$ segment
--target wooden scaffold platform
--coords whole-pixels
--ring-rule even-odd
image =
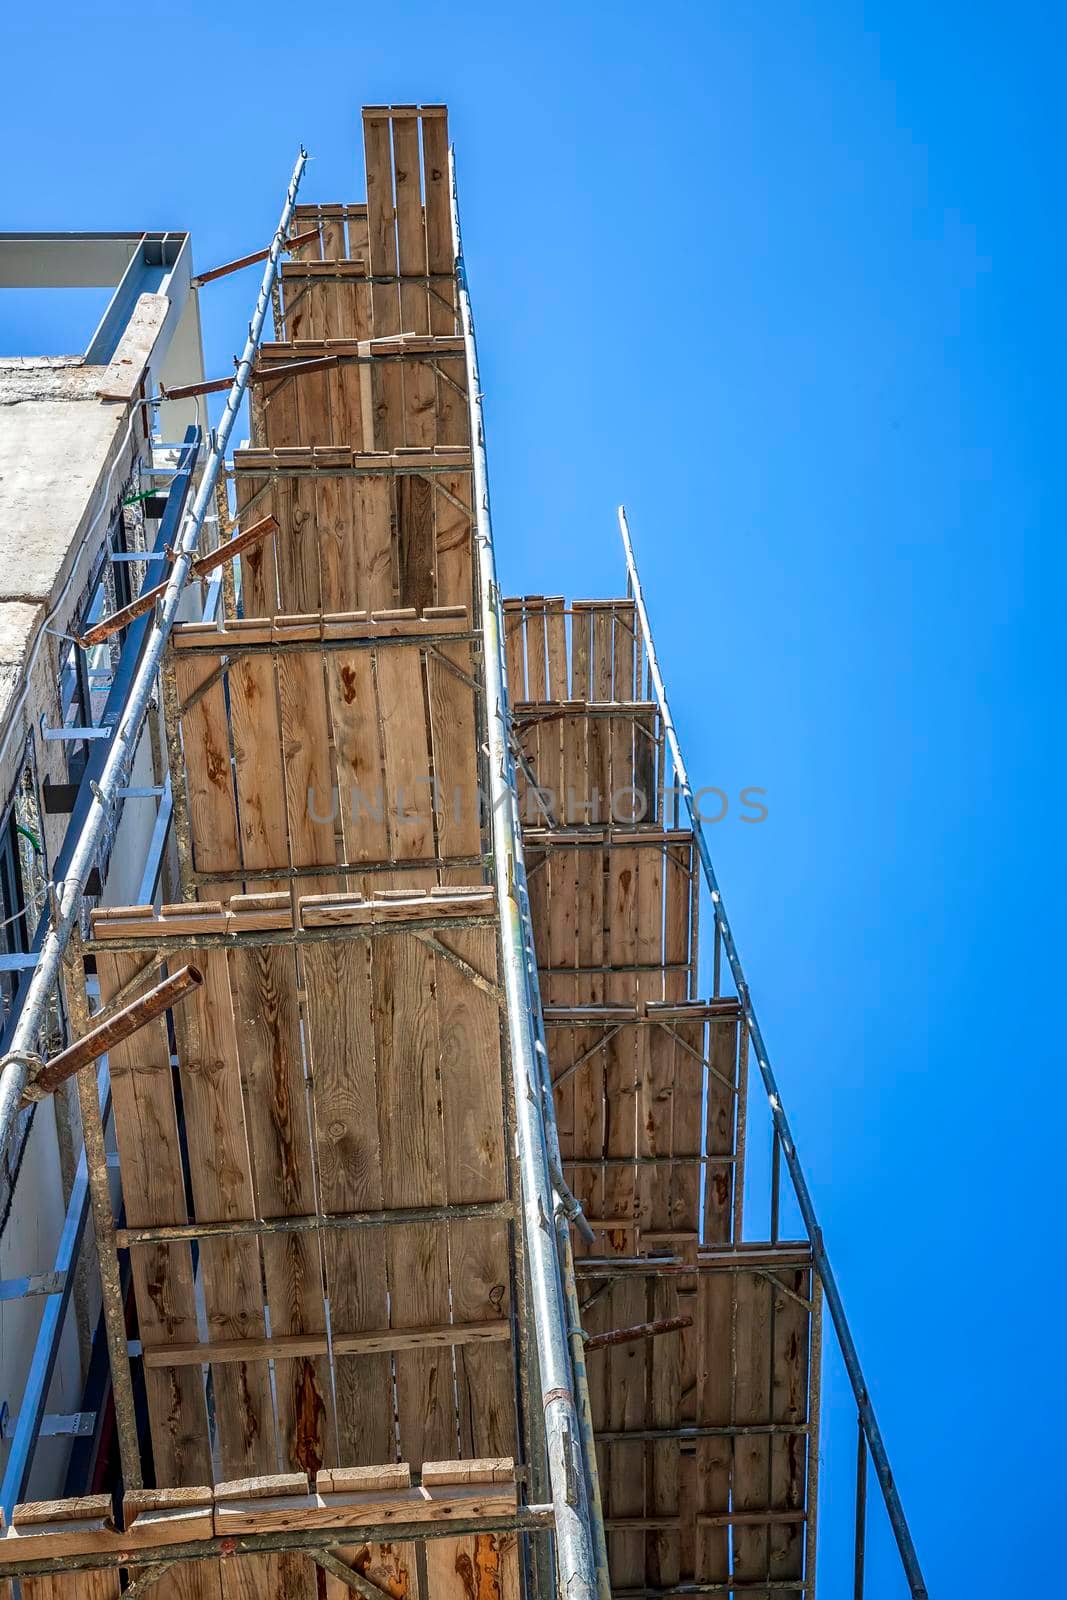
[[[698,852],[665,786],[664,730],[633,601],[529,597],[503,602],[507,702],[494,706],[486,686],[493,629],[478,583],[472,376],[454,242],[445,108],[366,108],[367,204],[296,206],[275,305],[277,343],[261,345],[251,383],[252,442],[232,459],[237,523],[274,518],[274,529],[244,550],[221,618],[175,626],[162,674],[178,880],[174,903],[97,910],[68,967],[72,1014],[84,1016],[86,962],[113,1010],[187,965],[202,981],[109,1054],[123,1214],[97,1240],[113,1274],[128,1259],[133,1372],[145,1415],[139,1475],[116,1508],[108,1495],[18,1507],[3,1544],[4,1570],[31,1600],[157,1599],[361,1600],[594,1600],[556,1581],[550,1551],[562,1504],[550,1481],[532,1302],[537,1300],[508,1028],[506,938],[498,889],[516,870],[493,849],[487,723],[509,713],[561,1165],[555,1190],[592,1230],[562,1265],[579,1302],[589,1392],[576,1391],[596,1440],[600,1500],[575,1438],[566,1471],[585,1480],[608,1547],[597,1600],[678,1594],[813,1594],[821,1290],[807,1243],[743,1239],[748,1027],[735,995],[700,996]]]
[[[660,712],[645,674],[644,644],[633,601],[528,596],[504,601],[509,683],[520,763],[531,904],[564,1170],[598,1237],[594,1247],[575,1245],[591,1399],[614,1595],[668,1592],[809,1593],[814,1560],[818,1419],[819,1288],[807,1243],[743,1242],[748,1040],[741,1006],[735,996],[698,997],[698,871],[693,834],[677,825],[677,801],[666,778]],[[647,1338],[597,1346],[598,1334],[649,1325]]]

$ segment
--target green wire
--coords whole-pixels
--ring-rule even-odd
[[[23,835],[32,845],[37,854],[43,854],[42,845],[35,835],[26,827],[20,824],[16,824],[16,832]]]

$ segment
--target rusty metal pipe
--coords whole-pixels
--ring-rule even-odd
[[[195,966],[187,965],[95,1028],[91,1029],[46,1063],[24,1091],[23,1101],[42,1100],[82,1068],[90,1064],[118,1043],[124,1040],[203,984],[203,974]]]
[[[249,383],[253,386],[298,374],[337,367],[342,359],[336,353],[321,357],[312,357],[259,368],[250,375]],[[152,404],[159,400],[179,400],[221,392],[230,388],[233,380],[227,377],[169,388],[160,387],[158,395],[145,404]]]
[[[687,1314],[658,1320],[587,1336],[585,1340],[586,1351],[604,1348],[658,1336],[690,1327],[693,1323],[693,1317]]]
[[[178,400],[227,391],[232,387],[234,380],[230,376],[213,380],[205,380],[197,383],[165,388],[161,384],[158,394],[140,403],[146,405],[152,405],[162,401]]]
[[[260,250],[244,256],[192,277],[191,286],[198,287],[216,280],[250,265],[266,260],[270,253],[270,247]],[[282,247],[287,253],[298,247],[310,242],[318,237],[318,228],[291,237]]]
[[[302,373],[328,369],[339,366],[342,358],[337,354],[330,354],[319,357],[309,357],[304,359],[258,367],[252,375],[250,382],[253,386]]]
[[[267,516],[207,554],[194,561],[190,569],[190,578],[199,578],[225,563],[279,528],[274,516]],[[168,585],[164,582],[147,591],[130,604],[94,626],[77,640],[84,649],[99,644],[140,616],[152,610],[157,600],[165,593]]]

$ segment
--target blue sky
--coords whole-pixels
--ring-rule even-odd
[[[447,99],[459,155],[464,230],[480,337],[498,540],[507,588],[586,596],[622,583],[613,507],[626,500],[672,699],[696,782],[768,790],[769,821],[745,828],[731,815],[711,832],[720,876],[933,1594],[989,1593],[1002,1575],[1046,1588],[1061,1471],[1055,1426],[1057,1154],[1059,861],[1054,832],[1063,771],[1053,644],[1059,615],[1064,245],[1061,193],[1063,39],[1052,7],[944,4],[454,7],[191,4],[166,28],[122,7],[49,7],[47,29],[20,13],[5,22],[6,227],[192,229],[201,268],[267,240],[299,139],[314,153],[303,197],[330,201],[362,193],[357,109],[364,102]],[[853,1430],[843,1379],[830,1366],[823,1513],[827,1593],[842,1593]],[[209,370],[223,371],[240,342],[254,285],[245,276],[203,292]],[[904,1593],[874,1511],[868,1595]],[[996,1537],[972,1534],[1000,1512]]]

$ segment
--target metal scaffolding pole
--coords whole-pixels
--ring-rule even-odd
[[[488,760],[494,876],[498,909],[511,1064],[515,1090],[516,1126],[528,1260],[530,1297],[538,1352],[560,1593],[567,1600],[596,1600],[597,1582],[584,1463],[568,1338],[568,1321],[555,1238],[553,1189],[542,1104],[532,997],[530,993],[519,886],[522,870],[522,838],[517,826],[516,783],[509,742],[508,710],[504,675],[502,607],[495,567],[482,406],[475,335],[461,242],[454,154],[449,155],[453,241],[460,316],[466,358],[474,488],[475,553],[484,651]]]
[[[110,817],[134,759],[163,654],[190,575],[203,522],[214,503],[215,485],[248,383],[270,301],[273,284],[307,158],[302,148],[290,179],[286,199],[269,252],[247,338],[230,387],[225,409],[192,507],[186,510],[175,546],[173,565],[122,713],[110,734],[107,758],[64,879],[54,886],[51,920],[0,1074],[0,1158],[5,1150],[16,1122],[29,1071],[39,1061],[36,1053],[41,1022],[59,980],[64,954],[78,920],[86,883],[108,828]]]
[[[866,1437],[913,1600],[927,1600],[927,1589],[863,1374],[861,1364],[827,1252],[810,1193],[789,1126],[722,899],[673,722],[655,650],[624,508],[618,507],[618,517],[630,585],[646,647],[649,674],[661,714],[676,781],[689,817],[713,905],[716,934],[722,941],[745,1018],[770,1107],[775,1131],[788,1167],[811,1246],[814,1263],[825,1297],[857,1404],[861,1424]]]

